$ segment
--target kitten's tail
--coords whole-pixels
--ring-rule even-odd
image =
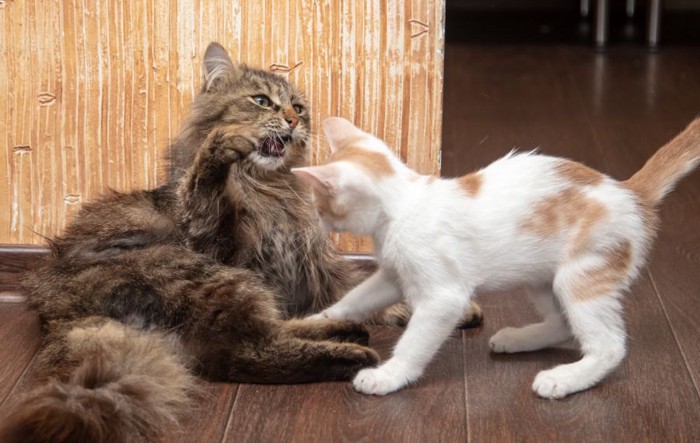
[[[668,193],[672,191],[678,181],[695,169],[700,161],[700,118],[696,118],[688,127],[656,152],[637,173],[625,182],[627,186],[637,193],[646,202],[653,206],[658,205]]]
[[[177,423],[178,417],[187,405],[195,380],[178,356],[178,344],[161,334],[136,330],[115,321],[103,319],[94,327],[94,317],[91,325],[72,328],[63,338],[69,361],[76,364],[64,380],[54,379],[28,393],[12,411],[0,430],[0,440],[4,442],[97,442],[154,441],[163,436],[169,427]]]

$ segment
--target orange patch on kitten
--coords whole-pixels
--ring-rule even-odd
[[[547,237],[557,233],[564,229],[574,224],[578,216],[578,212],[585,204],[581,199],[586,197],[579,190],[572,188],[568,188],[562,192],[544,199],[534,206],[531,216],[523,221],[520,225],[521,230],[533,233],[543,237]]]
[[[582,186],[588,185],[593,186],[600,184],[604,178],[603,174],[577,162],[564,160],[555,167],[555,169],[558,174],[574,184]]]
[[[700,154],[700,117],[689,124],[687,128],[655,153],[636,174],[620,184],[637,195],[639,208],[642,215],[647,242],[653,241],[659,224],[659,218],[656,208],[660,201],[670,190],[677,180],[684,176],[690,169],[694,168],[694,161]]]
[[[482,176],[478,173],[472,173],[461,177],[457,180],[459,184],[467,193],[470,197],[474,197],[478,194],[483,182]]]
[[[520,227],[522,231],[532,233],[542,237],[552,236],[564,230],[577,227],[577,231],[573,238],[568,254],[574,256],[584,251],[596,223],[605,217],[607,211],[602,204],[588,197],[581,191],[575,188],[568,188],[560,193],[543,200],[535,206],[532,215],[521,223]]]
[[[614,249],[608,253],[607,257],[602,265],[594,269],[586,271],[574,284],[571,293],[575,301],[586,301],[601,296],[608,295],[619,288],[621,283],[628,275],[628,271],[632,262],[631,252],[632,248],[629,241],[624,241]]]
[[[598,222],[605,217],[608,211],[602,204],[596,201],[589,199],[588,201],[582,209],[580,216],[578,232],[574,238],[571,246],[568,252],[569,256],[575,256],[585,251],[587,248],[593,229]]]
[[[640,196],[647,205],[652,206],[658,202],[669,191],[667,184],[673,183],[693,168],[693,160],[700,155],[700,119],[696,119],[680,134],[655,153],[647,162],[644,167],[622,184]]]
[[[394,174],[395,171],[387,157],[381,153],[372,151],[354,146],[350,143],[345,143],[343,147],[339,149],[331,155],[330,162],[347,161],[358,165],[367,171],[376,179]]]
[[[561,230],[577,226],[578,230],[573,239],[568,252],[568,256],[575,256],[585,251],[594,226],[599,221],[606,215],[607,211],[602,204],[588,197],[580,190],[576,188],[568,188],[560,194],[545,201],[538,206],[532,219],[526,222],[526,226],[532,228],[541,235],[551,235]],[[599,185],[604,181],[605,175],[578,162],[563,160],[555,166],[556,173],[569,182],[578,187]]]

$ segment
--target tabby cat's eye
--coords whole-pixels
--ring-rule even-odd
[[[304,111],[304,107],[300,105],[296,104],[292,106],[294,110],[298,115],[301,115]]]
[[[270,98],[265,95],[257,95],[251,97],[253,101],[253,102],[262,107],[266,107],[267,108],[271,106],[272,102]]]

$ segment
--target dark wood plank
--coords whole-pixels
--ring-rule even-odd
[[[696,390],[700,390],[700,315],[700,251],[700,175],[696,175],[688,180],[667,201],[662,208],[662,230],[656,242],[655,251],[649,266],[651,276],[682,352],[690,373],[695,383]]]
[[[700,51],[686,51],[670,48],[658,54],[650,53],[641,48],[613,49],[604,55],[588,54],[581,49],[572,49],[562,52],[567,68],[567,88],[575,92],[579,99],[579,106],[586,112],[602,157],[607,168],[606,172],[619,179],[626,179],[639,169],[650,156],[674,135],[686,126],[700,111],[700,79],[700,69],[692,69],[700,63]]]
[[[189,417],[181,423],[181,429],[168,438],[168,441],[187,443],[201,442],[206,443],[223,441],[226,429],[237,394],[239,385],[232,383],[213,383],[202,380],[199,384],[199,391]]]
[[[422,379],[415,385],[385,397],[366,396],[354,392],[349,383],[330,383],[282,386],[241,385],[226,436],[226,441],[285,441],[289,442],[326,441],[381,441],[386,442],[465,441],[466,435],[462,344],[460,335],[456,333],[447,343]],[[372,328],[371,343],[385,359],[402,331],[394,328]]]
[[[18,382],[38,349],[41,339],[38,320],[34,313],[28,311],[24,304],[14,303],[0,303],[0,346],[0,403],[0,407],[5,403],[10,393]]]
[[[545,154],[565,157],[584,162],[589,166],[604,171],[607,167],[601,160],[594,134],[576,93],[563,82],[568,73],[562,61],[559,49],[548,47],[530,47],[455,46],[447,48],[445,67],[445,89],[460,92],[445,94],[444,107],[442,176],[458,176],[487,165],[515,148],[522,151],[536,149]]]

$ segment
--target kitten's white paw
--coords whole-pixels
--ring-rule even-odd
[[[489,345],[492,351],[496,353],[511,353],[520,351],[522,338],[519,333],[519,328],[507,327],[500,330],[490,338]]]
[[[543,398],[556,399],[560,399],[570,394],[578,391],[582,389],[578,384],[574,376],[569,370],[562,368],[553,368],[553,369],[542,371],[536,376],[532,386],[534,392]]]
[[[383,367],[377,368],[369,368],[360,370],[353,381],[353,386],[356,391],[366,394],[375,395],[384,395],[399,390],[407,384],[404,378],[387,370]]]

